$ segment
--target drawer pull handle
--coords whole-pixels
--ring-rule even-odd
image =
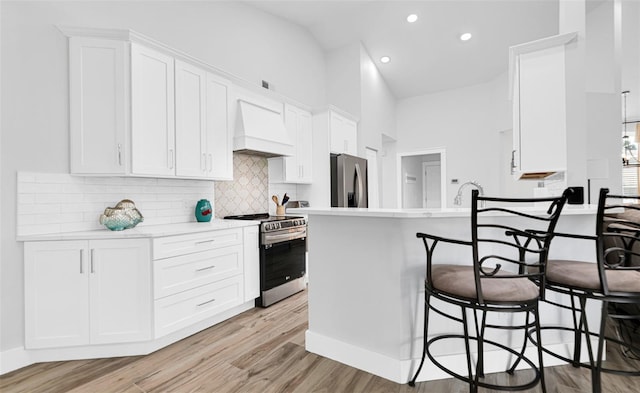
[[[197,308],[198,307],[214,302],[215,302],[216,299],[212,299],[210,300],[209,300],[199,304],[197,304]]]
[[[202,268],[196,269],[196,273],[197,272],[208,270],[215,268],[215,265],[211,265],[211,266],[204,267]]]
[[[196,245],[208,243],[211,243],[215,241],[215,239],[209,239],[211,240],[207,240],[199,241],[195,242]]]

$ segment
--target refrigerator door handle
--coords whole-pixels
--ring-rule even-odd
[[[359,163],[355,163],[356,181],[356,183],[357,181],[355,193],[356,191],[356,200],[357,202],[356,207],[360,207],[364,204],[363,199],[364,194],[362,176],[360,167]]]

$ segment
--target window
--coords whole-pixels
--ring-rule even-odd
[[[640,195],[639,185],[640,169],[638,158],[638,138],[640,135],[636,128],[626,123],[626,131],[623,127],[622,136],[622,158],[623,162],[622,173],[622,185],[623,195]]]

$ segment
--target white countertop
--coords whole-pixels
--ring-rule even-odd
[[[426,209],[396,209],[374,208],[356,208],[334,207],[327,207],[325,208],[293,208],[287,209],[288,213],[331,216],[367,217],[384,218],[436,218],[459,217],[470,217],[470,208],[448,208]],[[561,215],[595,215],[597,211],[597,205],[565,205]],[[534,214],[538,213],[545,214],[545,210],[534,206],[526,208],[521,208],[520,211]],[[502,213],[496,212],[496,216]]]
[[[233,220],[215,219],[209,222],[193,222],[145,226],[143,223],[133,228],[120,231],[112,231],[107,228],[96,230],[59,233],[26,235],[17,237],[17,241],[44,241],[67,240],[121,239],[132,238],[152,238],[177,235],[244,227],[255,225],[259,225],[261,221],[243,220]]]

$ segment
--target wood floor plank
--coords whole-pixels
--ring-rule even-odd
[[[419,383],[413,388],[405,384],[398,384],[308,352],[304,348],[304,337],[307,323],[306,291],[265,309],[255,308],[146,356],[37,364],[0,376],[0,392],[5,393],[157,393],[161,392],[236,393],[466,393],[469,389],[465,383],[452,379],[446,379]],[[592,391],[590,370],[565,365],[545,368],[548,393],[581,393]],[[633,378],[603,374],[603,393],[640,393],[640,377]],[[512,376],[502,373],[488,375],[487,380],[520,380],[526,378],[526,371]],[[609,363],[631,362],[619,353],[609,352]],[[542,390],[537,386],[524,393],[538,393]],[[481,389],[481,393],[493,393],[487,389]]]

